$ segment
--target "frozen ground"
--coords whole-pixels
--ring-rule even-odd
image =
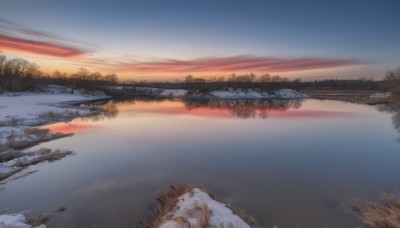
[[[192,227],[227,227],[250,228],[250,225],[246,223],[243,219],[236,215],[224,204],[213,199],[206,193],[195,187],[191,192],[187,192],[178,198],[178,202],[172,211],[168,213],[164,216],[163,221],[159,228],[169,228]]]
[[[109,98],[102,93],[90,94],[80,91],[72,91],[72,92],[64,87],[52,86],[50,90],[42,93],[31,93],[27,92],[21,93],[6,93],[0,94],[0,126],[32,126],[39,125],[50,122],[52,118],[71,118],[75,116],[83,116],[89,114],[90,110],[75,106],[70,106],[75,102],[81,102],[106,98]]]
[[[0,94],[0,180],[4,179],[20,171],[31,164],[37,163],[41,160],[57,160],[59,150],[56,154],[45,149],[23,153],[19,150],[32,146],[41,142],[67,136],[63,134],[50,132],[46,129],[35,128],[31,127],[46,124],[51,122],[68,121],[74,118],[94,115],[98,114],[101,110],[91,107],[74,106],[73,104],[88,101],[108,98],[103,92],[97,92],[90,94],[84,91],[67,89],[61,86],[48,86],[43,92],[39,93],[24,92],[20,93],[6,93]]]
[[[387,98],[391,96],[391,93],[389,92],[377,92],[379,93],[375,93],[369,96],[369,98],[376,99],[378,99]]]
[[[29,228],[33,227],[29,223],[28,225],[27,220],[24,214],[22,213],[18,213],[14,214],[0,214],[0,228]],[[42,225],[36,226],[34,227],[38,228],[44,228],[47,226],[43,224]]]
[[[177,98],[185,96],[187,94],[187,90],[181,89],[165,89],[146,87],[137,87],[136,89],[148,95],[154,96],[156,97],[160,97]]]
[[[72,151],[49,150],[49,149],[42,148],[34,151],[23,152],[16,150],[10,149],[0,152],[0,181],[4,180],[23,170],[29,166],[35,164],[46,161],[52,162],[60,159],[66,156],[74,154]],[[25,172],[27,173],[22,173],[18,176],[14,176],[14,180],[28,175],[32,173],[32,171]]]

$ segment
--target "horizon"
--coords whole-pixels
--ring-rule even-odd
[[[73,3],[66,1],[44,1],[26,2],[22,8],[19,1],[4,1],[0,10],[0,54],[12,58],[23,58],[38,64],[41,70],[50,74],[56,70],[69,73],[75,72],[81,67],[104,73],[116,72],[122,81],[166,81],[183,80],[186,75],[204,78],[251,73],[258,75],[267,73],[293,79],[299,78],[305,81],[319,79],[356,79],[364,77],[378,80],[383,78],[386,71],[396,68],[400,65],[400,48],[397,42],[400,38],[397,23],[400,19],[396,9],[400,4],[396,1],[377,2],[373,1],[338,1],[327,3],[312,1],[299,2],[291,1],[267,1],[238,2],[224,1],[219,2],[205,1],[200,2],[170,1],[168,5],[161,5],[160,1],[144,2],[120,2],[116,4],[105,1],[96,1],[96,9],[89,3]]]

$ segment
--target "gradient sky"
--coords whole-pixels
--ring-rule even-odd
[[[349,0],[339,1],[232,1],[151,0],[147,1],[98,1],[2,0],[0,10],[0,52],[9,57],[22,57],[41,65],[41,70],[51,72],[57,69],[71,73],[82,67],[107,73],[116,72],[121,79],[150,80],[169,80],[183,77],[188,74],[205,77],[238,73],[271,73],[293,78],[313,79],[318,78],[355,78],[372,76],[377,79],[382,78],[386,70],[395,68],[400,65],[400,12],[400,0],[388,1]]]

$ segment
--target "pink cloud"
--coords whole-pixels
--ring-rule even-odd
[[[26,53],[36,54],[57,57],[61,57],[65,58],[76,57],[84,54],[85,52],[76,48],[69,47],[58,44],[49,43],[37,41],[23,39],[11,37],[4,36],[0,35],[0,48],[8,50],[16,51]]]
[[[162,59],[155,61],[139,61],[127,63],[123,63],[116,67],[121,71],[128,71],[138,73],[170,72],[175,73],[210,72],[283,72],[305,70],[310,70],[328,68],[354,65],[363,64],[364,62],[360,60],[350,59],[322,58],[290,58],[268,57],[242,56],[233,56],[231,57],[217,57],[201,58],[189,60]]]

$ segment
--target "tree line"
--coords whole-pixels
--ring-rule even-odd
[[[300,79],[291,80],[287,78],[276,75],[264,74],[258,76],[254,74],[245,74],[239,75],[233,74],[228,77],[214,77],[207,79],[195,77],[190,75],[186,76],[184,81],[166,82],[150,82],[142,81],[138,82],[132,81],[123,85],[134,87],[152,87],[168,89],[186,89],[190,91],[206,92],[216,90],[226,90],[229,88],[238,89],[236,88],[245,89],[257,89],[266,92],[284,88],[295,89],[299,90],[306,89],[318,89],[322,90],[327,89],[343,89],[366,90],[374,90],[381,89],[381,82],[366,78],[346,80],[336,79],[328,79],[309,81],[303,81]]]
[[[7,59],[5,55],[0,55],[0,91],[17,91],[38,90],[40,86],[52,84],[66,86],[75,89],[84,89],[92,91],[98,86],[104,86],[115,85],[118,81],[118,76],[114,73],[104,75],[99,72],[91,72],[84,68],[80,68],[77,72],[70,74],[57,70],[51,74],[46,74],[41,71],[39,66],[24,59],[20,58]]]

